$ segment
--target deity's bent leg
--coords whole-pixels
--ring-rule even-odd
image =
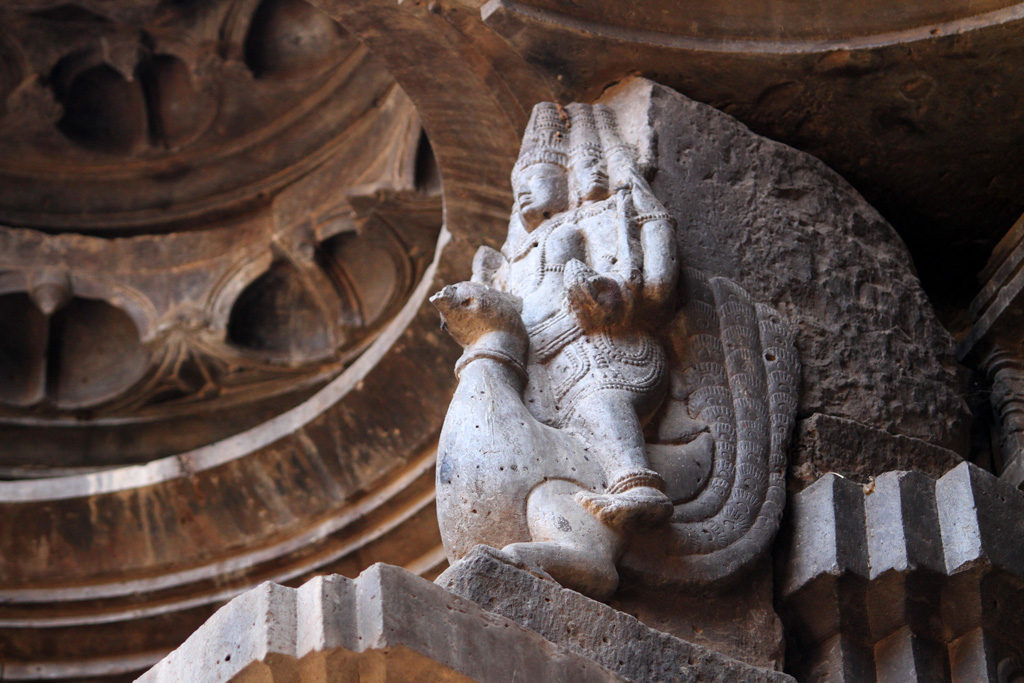
[[[633,524],[653,525],[666,521],[672,514],[672,503],[663,492],[664,482],[661,476],[649,467],[642,427],[637,411],[646,397],[629,391],[599,390],[580,399],[576,405],[571,427],[584,441],[606,476],[606,493],[581,492],[577,497],[581,504],[605,523],[617,527]]]
[[[618,586],[618,574],[615,566],[624,546],[622,534],[605,525],[581,507],[573,496],[581,490],[578,484],[563,480],[551,480],[536,487],[527,499],[527,518],[533,542],[515,543],[505,546],[501,552],[521,566],[543,572],[562,584],[597,599],[608,599]]]

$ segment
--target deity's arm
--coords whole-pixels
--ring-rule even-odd
[[[636,212],[636,219],[640,224],[640,238],[643,257],[643,285],[641,296],[644,305],[649,308],[658,309],[670,301],[676,287],[678,276],[677,248],[674,221],[657,198],[645,180],[637,176],[633,184],[633,201]]]
[[[644,274],[643,301],[650,307],[659,308],[670,301],[676,286],[678,275],[677,253],[674,228],[670,220],[659,219],[648,221],[642,225],[640,234],[644,257]]]

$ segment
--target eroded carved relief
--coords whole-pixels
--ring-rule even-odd
[[[502,556],[596,597],[613,593],[623,566],[651,581],[710,584],[734,575],[762,555],[776,530],[784,501],[785,453],[794,416],[798,364],[789,327],[770,308],[757,304],[736,284],[677,264],[675,224],[642,176],[632,149],[621,140],[614,111],[603,105],[541,103],[534,108],[512,176],[515,201],[506,242],[500,252],[484,247],[476,254],[472,281],[448,286],[432,298],[452,336],[466,349],[456,368],[460,381],[441,434],[437,475],[439,520],[449,559],[456,560],[478,543],[500,548]]]
[[[0,300],[5,333],[0,351],[0,432],[8,446],[0,458],[0,478],[32,478],[39,473],[143,462],[199,447],[252,427],[302,401],[349,366],[395,318],[434,258],[442,218],[440,190],[431,150],[414,107],[385,68],[335,20],[303,0],[219,0],[207,3],[52,1],[5,3],[0,10]]]
[[[1018,276],[1024,256],[1021,246],[1024,235],[1024,217],[1020,217],[1006,234],[993,251],[988,262],[979,275],[983,286],[970,305],[974,323],[960,341],[958,349],[959,360],[978,370],[979,388],[987,393],[994,427],[990,447],[991,467],[1002,479],[1019,488],[1024,488],[1024,326],[1020,313],[1024,297],[1024,284]]]
[[[396,86],[390,76],[344,28],[303,0],[219,0],[208,2],[52,2],[5,2],[0,9],[0,161],[0,223],[45,229],[82,229],[95,233],[172,231],[201,216],[243,204],[250,208],[322,164],[338,148],[340,135]],[[48,183],[61,176],[61,192],[54,192]]]
[[[5,340],[8,379],[0,396],[0,416],[14,421],[21,407],[36,417],[85,408],[94,409],[92,417],[154,413],[166,416],[196,408],[268,396],[329,376],[360,353],[403,303],[426,267],[433,244],[433,231],[412,227],[397,230],[377,220],[358,233],[350,215],[347,230],[322,240],[305,255],[277,246],[270,249],[257,235],[236,254],[230,252],[208,257],[195,264],[176,262],[155,263],[152,274],[123,272],[106,279],[82,266],[51,273],[0,261],[0,304],[9,327]],[[166,256],[173,250],[145,238],[106,250],[108,257],[117,258],[119,251],[158,249]],[[68,241],[72,256],[108,246],[101,241],[79,238]],[[6,231],[6,244],[15,246],[39,237],[28,231]],[[189,286],[179,291],[169,291],[160,274],[181,276]]]

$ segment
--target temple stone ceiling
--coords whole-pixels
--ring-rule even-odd
[[[590,101],[627,76],[641,74],[733,115],[757,132],[812,153],[843,175],[897,228],[943,321],[955,333],[965,329],[976,277],[993,247],[1024,208],[1024,133],[1019,120],[1024,91],[1024,5],[997,1],[715,2],[563,3],[545,0],[214,0],[0,0],[0,432],[6,445],[0,452],[0,654],[26,671],[61,677],[121,675],[144,668],[178,643],[227,598],[266,579],[296,584],[328,570],[353,575],[373,561],[388,561],[431,576],[444,566],[433,508],[433,449],[454,381],[450,369],[458,351],[443,336],[424,298],[444,283],[463,278],[478,244],[498,246],[511,202],[508,176],[530,108],[538,100]]]
[[[270,0],[260,3],[8,3],[3,9],[4,59],[11,82],[0,127],[0,223],[21,229],[4,229],[0,284],[6,342],[14,351],[5,356],[0,418],[9,446],[2,461],[10,476],[145,461],[193,448],[242,430],[302,400],[360,354],[401,307],[432,259],[440,222],[440,201],[429,177],[430,151],[413,107],[381,64],[329,17],[299,0]]]

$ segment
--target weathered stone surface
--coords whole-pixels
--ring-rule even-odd
[[[754,297],[778,308],[797,326],[802,375],[799,416],[817,412],[852,419],[878,429],[914,437],[963,453],[967,444],[968,414],[952,352],[952,340],[936,319],[914,273],[910,255],[892,228],[848,183],[814,157],[756,135],[733,118],[650,81],[633,78],[611,90],[603,99],[619,113],[622,129],[657,173],[651,181],[652,190],[678,220],[679,260],[736,280]]]
[[[496,559],[493,554],[479,547],[443,573],[436,581],[441,586],[478,604],[488,611],[504,616],[560,646],[591,659],[630,681],[791,681],[788,675],[768,669],[754,667],[731,659],[700,645],[692,644],[646,626],[634,617]]]
[[[820,155],[860,188],[873,187],[887,216],[920,240],[914,256],[918,266],[956,284],[942,291],[961,300],[969,293],[963,277],[1021,207],[1020,176],[1021,11],[1011,3],[909,0],[873,13],[859,3],[731,2],[726,13],[715,2],[652,26],[669,1],[587,6],[529,0],[488,3],[484,22],[477,1],[325,0],[346,30],[386,61],[417,103],[443,166],[447,226],[454,236],[438,266],[439,283],[466,276],[466,241],[498,240],[508,207],[507,173],[529,106],[539,99],[587,100],[627,73],[651,73],[700,100],[716,104],[757,129]],[[344,391],[320,393],[297,414],[215,450],[237,460],[254,453],[253,467],[211,467],[212,453],[186,453],[169,438],[210,441],[191,425],[239,431],[218,418],[164,431],[168,439],[134,438],[133,455],[180,454],[156,468],[120,468],[99,476],[4,487],[3,564],[18,563],[2,595],[4,676],[31,670],[49,676],[126,671],[181,637],[201,609],[269,576],[294,576],[341,565],[353,573],[373,558],[412,563],[435,539],[427,491],[391,485],[414,455],[429,449],[442,419],[437,408],[453,387],[433,315],[396,341],[397,362],[375,353],[381,373],[353,373],[354,399],[326,412]],[[196,199],[241,188],[234,198],[264,200],[267,185],[209,173],[213,166],[258,180],[270,169],[273,187],[316,166],[340,126],[333,103],[378,102],[379,90],[356,77],[351,99],[324,82],[337,76],[332,28],[295,0],[183,3],[148,0],[7,2],[0,39],[0,113],[5,139],[4,176],[30,172],[33,190],[8,182],[3,193],[29,211],[5,211],[11,221],[51,231],[59,225],[134,231],[134,217],[112,209],[149,207],[163,230],[199,228],[167,223],[217,206],[198,207]],[[106,98],[107,110],[134,114],[102,150],[84,147],[82,83],[110,84],[92,71],[96,54],[121,75],[114,78],[133,98]],[[210,126],[208,84],[217,82],[224,66],[229,77],[215,99],[240,118],[273,123],[287,117],[284,134],[241,136],[227,116]],[[116,440],[81,439],[83,413],[73,425],[47,431],[57,458],[64,444],[88,442],[93,464],[114,464],[123,454]],[[36,155],[21,152],[41,139],[54,142],[51,159],[68,173],[49,175]],[[190,139],[199,132],[220,149],[240,144],[245,154],[203,155]],[[308,195],[299,193],[282,225],[308,217]],[[162,145],[189,150],[189,159],[167,164]],[[142,167],[141,183],[124,183],[125,172]],[[18,31],[28,21],[41,30],[28,37]],[[266,96],[274,111],[247,105]],[[161,197],[135,190],[151,181]],[[126,154],[117,137],[142,152]],[[147,111],[134,107],[141,88]],[[152,125],[152,138],[137,134]]]
[[[774,579],[770,557],[766,557],[737,581],[733,581],[713,592],[682,590],[666,590],[664,586],[650,588],[627,580],[608,604],[618,610],[633,616],[651,628],[667,633],[689,643],[705,647],[748,664],[769,669],[781,669],[785,658],[785,642],[783,625],[773,605]]]
[[[327,681],[332,682],[422,680],[453,681],[628,681],[587,658],[558,646],[510,620],[487,611],[395,566],[376,564],[352,581],[340,576],[317,577],[296,590],[268,582],[240,596],[217,612],[179,648],[165,658],[139,679],[140,683],[219,683],[225,681]]]
[[[866,483],[874,477],[888,471],[913,469],[937,478],[963,461],[957,453],[920,439],[887,432],[844,418],[816,413],[808,418],[797,422],[794,438],[789,475],[791,489],[801,490],[829,472],[833,472],[860,483]]]

